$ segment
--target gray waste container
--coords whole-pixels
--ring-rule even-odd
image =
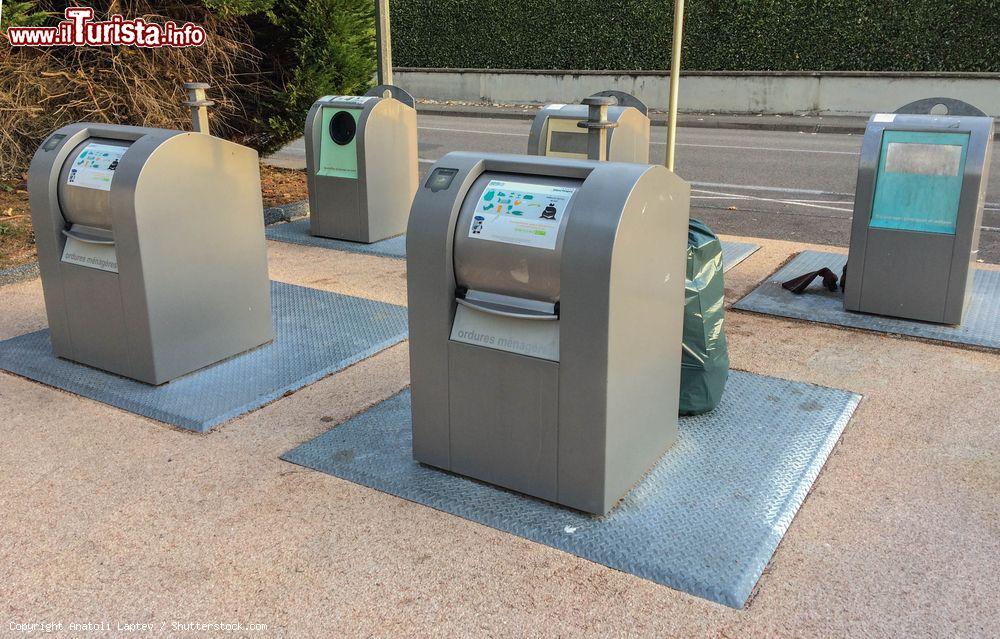
[[[480,153],[450,153],[436,163],[415,199],[406,235],[412,394],[413,455],[422,462],[589,512],[606,513],[676,440],[689,185],[661,166]]]
[[[273,337],[258,157],[252,149],[202,133],[81,122],[63,127],[46,138],[32,160],[28,183],[43,288],[53,348],[57,356],[157,385],[270,341]]]

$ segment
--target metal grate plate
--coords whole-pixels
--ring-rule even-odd
[[[272,281],[272,298],[275,340],[269,344],[184,376],[160,386],[154,386],[54,357],[47,329],[0,342],[0,369],[153,419],[194,431],[203,432],[340,370],[405,339],[407,335],[406,308],[395,305]]]
[[[760,245],[751,243],[721,241],[722,249],[723,271],[727,272],[736,266],[755,252],[760,249]]]
[[[405,234],[370,244],[366,244],[311,236],[309,232],[309,218],[301,218],[290,222],[273,224],[266,228],[266,237],[270,240],[302,245],[366,254],[406,259]],[[750,243],[722,241],[724,271],[731,269],[759,249],[759,245]]]
[[[410,393],[405,391],[283,455],[283,459],[499,529],[728,606],[742,608],[860,400],[854,393],[733,371],[720,406],[708,415],[681,418],[679,441],[607,517],[596,517],[416,463],[411,456]]]
[[[804,251],[732,307],[737,309],[846,327],[995,349],[1000,349],[1000,271],[977,269],[974,274],[972,295],[963,324],[958,327],[845,311],[843,307],[843,293],[827,291],[818,279],[804,294],[796,295],[780,287],[781,282],[826,266],[839,275],[847,259],[847,255],[820,251]]]
[[[275,224],[265,228],[266,239],[283,242],[378,256],[405,259],[406,255],[405,236],[402,235],[368,244],[319,237],[315,237],[309,234],[309,218],[305,217],[290,222]]]

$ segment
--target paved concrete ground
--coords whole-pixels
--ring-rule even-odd
[[[677,172],[694,186],[692,213],[718,232],[846,247],[849,243],[850,228],[861,135],[816,134],[776,131],[683,127],[678,129]],[[453,150],[485,150],[508,153],[524,153],[531,121],[506,118],[463,117],[422,114],[418,116],[420,169],[423,178],[433,162]],[[1000,162],[993,162],[981,237],[979,258],[990,263],[1000,263]],[[279,166],[301,169],[305,166],[304,144],[300,139],[266,160]],[[654,126],[651,133],[651,162],[664,162],[666,127]]]
[[[865,398],[766,571],[747,610],[732,610],[510,535],[281,461],[277,456],[408,385],[407,347],[404,343],[202,436],[178,430],[0,372],[0,636],[18,636],[14,623],[110,623],[109,635],[122,636],[120,622],[152,623],[151,636],[213,636],[222,632],[177,632],[170,623],[267,623],[267,631],[234,633],[243,636],[586,636],[695,637],[800,636],[989,637],[1000,633],[997,599],[1000,547],[1000,404],[1000,356],[989,353],[735,312],[727,314],[732,363],[735,368],[857,391]],[[269,248],[271,275],[277,280],[399,303],[405,301],[405,262],[271,242]],[[46,325],[39,280],[1,287],[0,339]],[[727,274],[727,299],[734,302],[805,245],[764,240],[762,249]]]

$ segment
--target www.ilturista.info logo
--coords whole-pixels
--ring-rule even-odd
[[[180,25],[172,21],[161,24],[148,23],[141,18],[126,19],[116,14],[106,21],[93,21],[94,9],[87,7],[69,7],[64,12],[65,20],[52,27],[9,27],[7,34],[11,46],[101,46],[114,45],[143,47],[147,48],[200,46],[206,41],[206,33],[204,28],[189,22]]]

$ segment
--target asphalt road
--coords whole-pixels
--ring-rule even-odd
[[[820,134],[724,129],[678,128],[677,173],[693,184],[692,215],[704,221],[718,233],[848,247],[861,135]],[[525,153],[530,121],[512,119],[418,115],[420,171],[423,178],[434,162],[452,150],[486,150],[505,153]],[[1000,264],[1000,160],[993,162],[981,237],[979,260]],[[304,145],[300,138],[270,159],[275,165],[304,169]],[[652,129],[651,162],[664,162],[666,127],[655,125]]]

